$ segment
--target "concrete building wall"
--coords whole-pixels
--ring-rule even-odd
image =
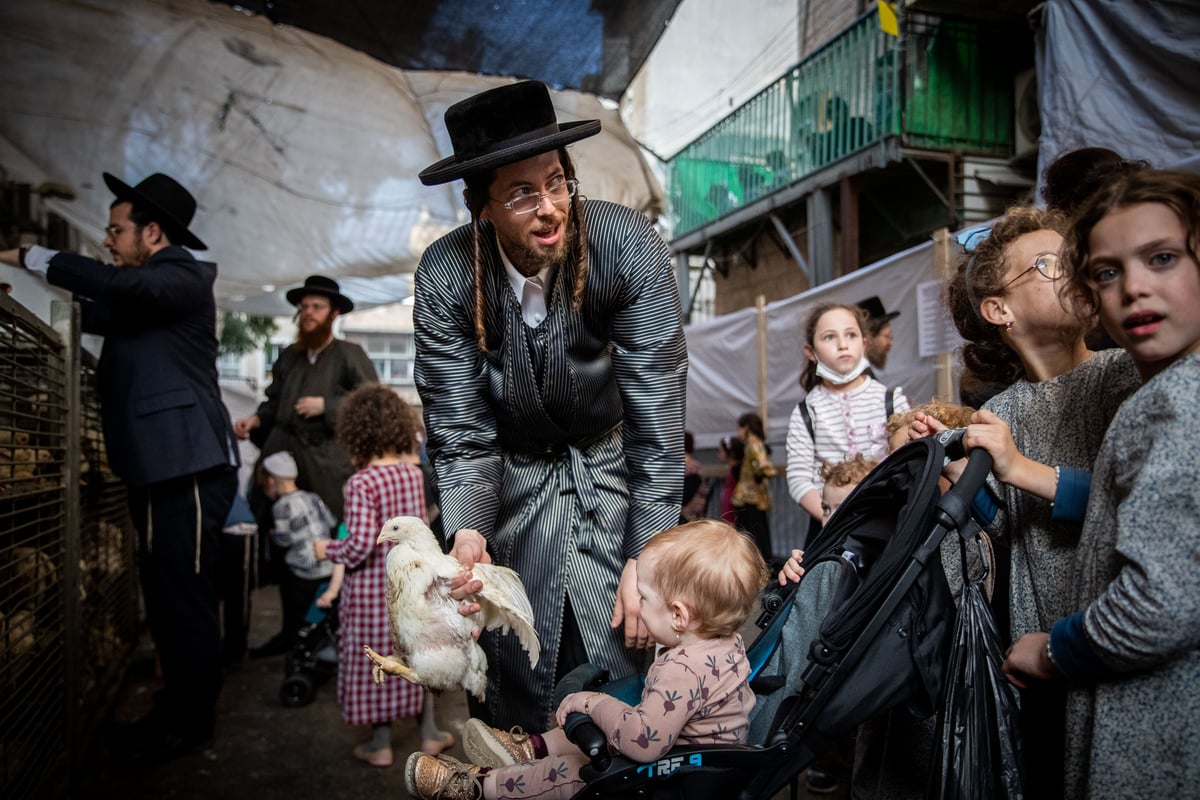
[[[810,0],[685,0],[678,8],[663,36],[622,97],[621,115],[634,137],[661,158],[671,156],[771,82],[799,59],[797,19],[798,9]],[[818,0],[814,5],[836,4],[834,0]]]
[[[801,57],[807,56],[845,29],[866,10],[875,6],[874,0],[814,0],[796,0],[798,8],[797,15],[798,36],[801,43]]]

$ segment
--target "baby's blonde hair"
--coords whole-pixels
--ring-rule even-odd
[[[705,639],[730,635],[739,629],[755,606],[768,578],[766,566],[756,545],[750,537],[721,520],[703,519],[676,526],[653,537],[642,551],[640,558],[654,558],[654,581],[657,592],[666,604],[678,601],[690,608],[700,624],[696,632]]]
[[[889,438],[900,429],[907,427],[915,420],[915,413],[921,412],[951,428],[967,427],[975,410],[968,406],[946,402],[937,398],[933,398],[928,402],[912,408],[906,412],[893,414],[888,420],[886,426],[886,431]]]
[[[867,459],[860,453],[851,458],[837,463],[824,462],[820,470],[820,476],[824,484],[839,487],[855,485],[862,481],[879,462]]]

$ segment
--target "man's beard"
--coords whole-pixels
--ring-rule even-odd
[[[323,346],[332,337],[333,320],[331,314],[327,319],[320,323],[312,330],[306,332],[301,325],[297,327],[297,334],[296,343],[305,350],[316,350]]]
[[[497,236],[504,251],[518,272],[525,277],[530,277],[539,273],[547,267],[556,268],[564,264],[575,241],[575,231],[568,216],[563,223],[564,235],[551,247],[530,244],[528,238],[524,237],[518,240],[511,240],[497,229]]]
[[[134,243],[131,258],[125,258],[125,254],[110,253],[113,257],[113,262],[115,266],[127,268],[139,268],[144,266],[148,261],[152,254],[147,246],[140,239]],[[121,263],[115,263],[119,260]]]

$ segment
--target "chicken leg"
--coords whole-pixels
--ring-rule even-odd
[[[369,646],[364,645],[365,653],[375,665],[372,670],[373,679],[377,685],[383,685],[388,674],[400,677],[414,684],[423,685],[422,681],[412,669],[393,656],[381,656]]]

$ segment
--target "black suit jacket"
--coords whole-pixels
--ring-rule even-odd
[[[218,346],[213,288],[217,272],[216,264],[198,261],[184,247],[170,246],[154,254],[142,268],[118,268],[75,254],[59,253],[51,260],[46,279],[52,284],[73,292],[82,303],[84,331],[105,337],[97,375],[104,435],[110,467],[130,486],[138,487],[223,465],[237,466],[238,458],[228,412],[220,399],[216,365]]]

